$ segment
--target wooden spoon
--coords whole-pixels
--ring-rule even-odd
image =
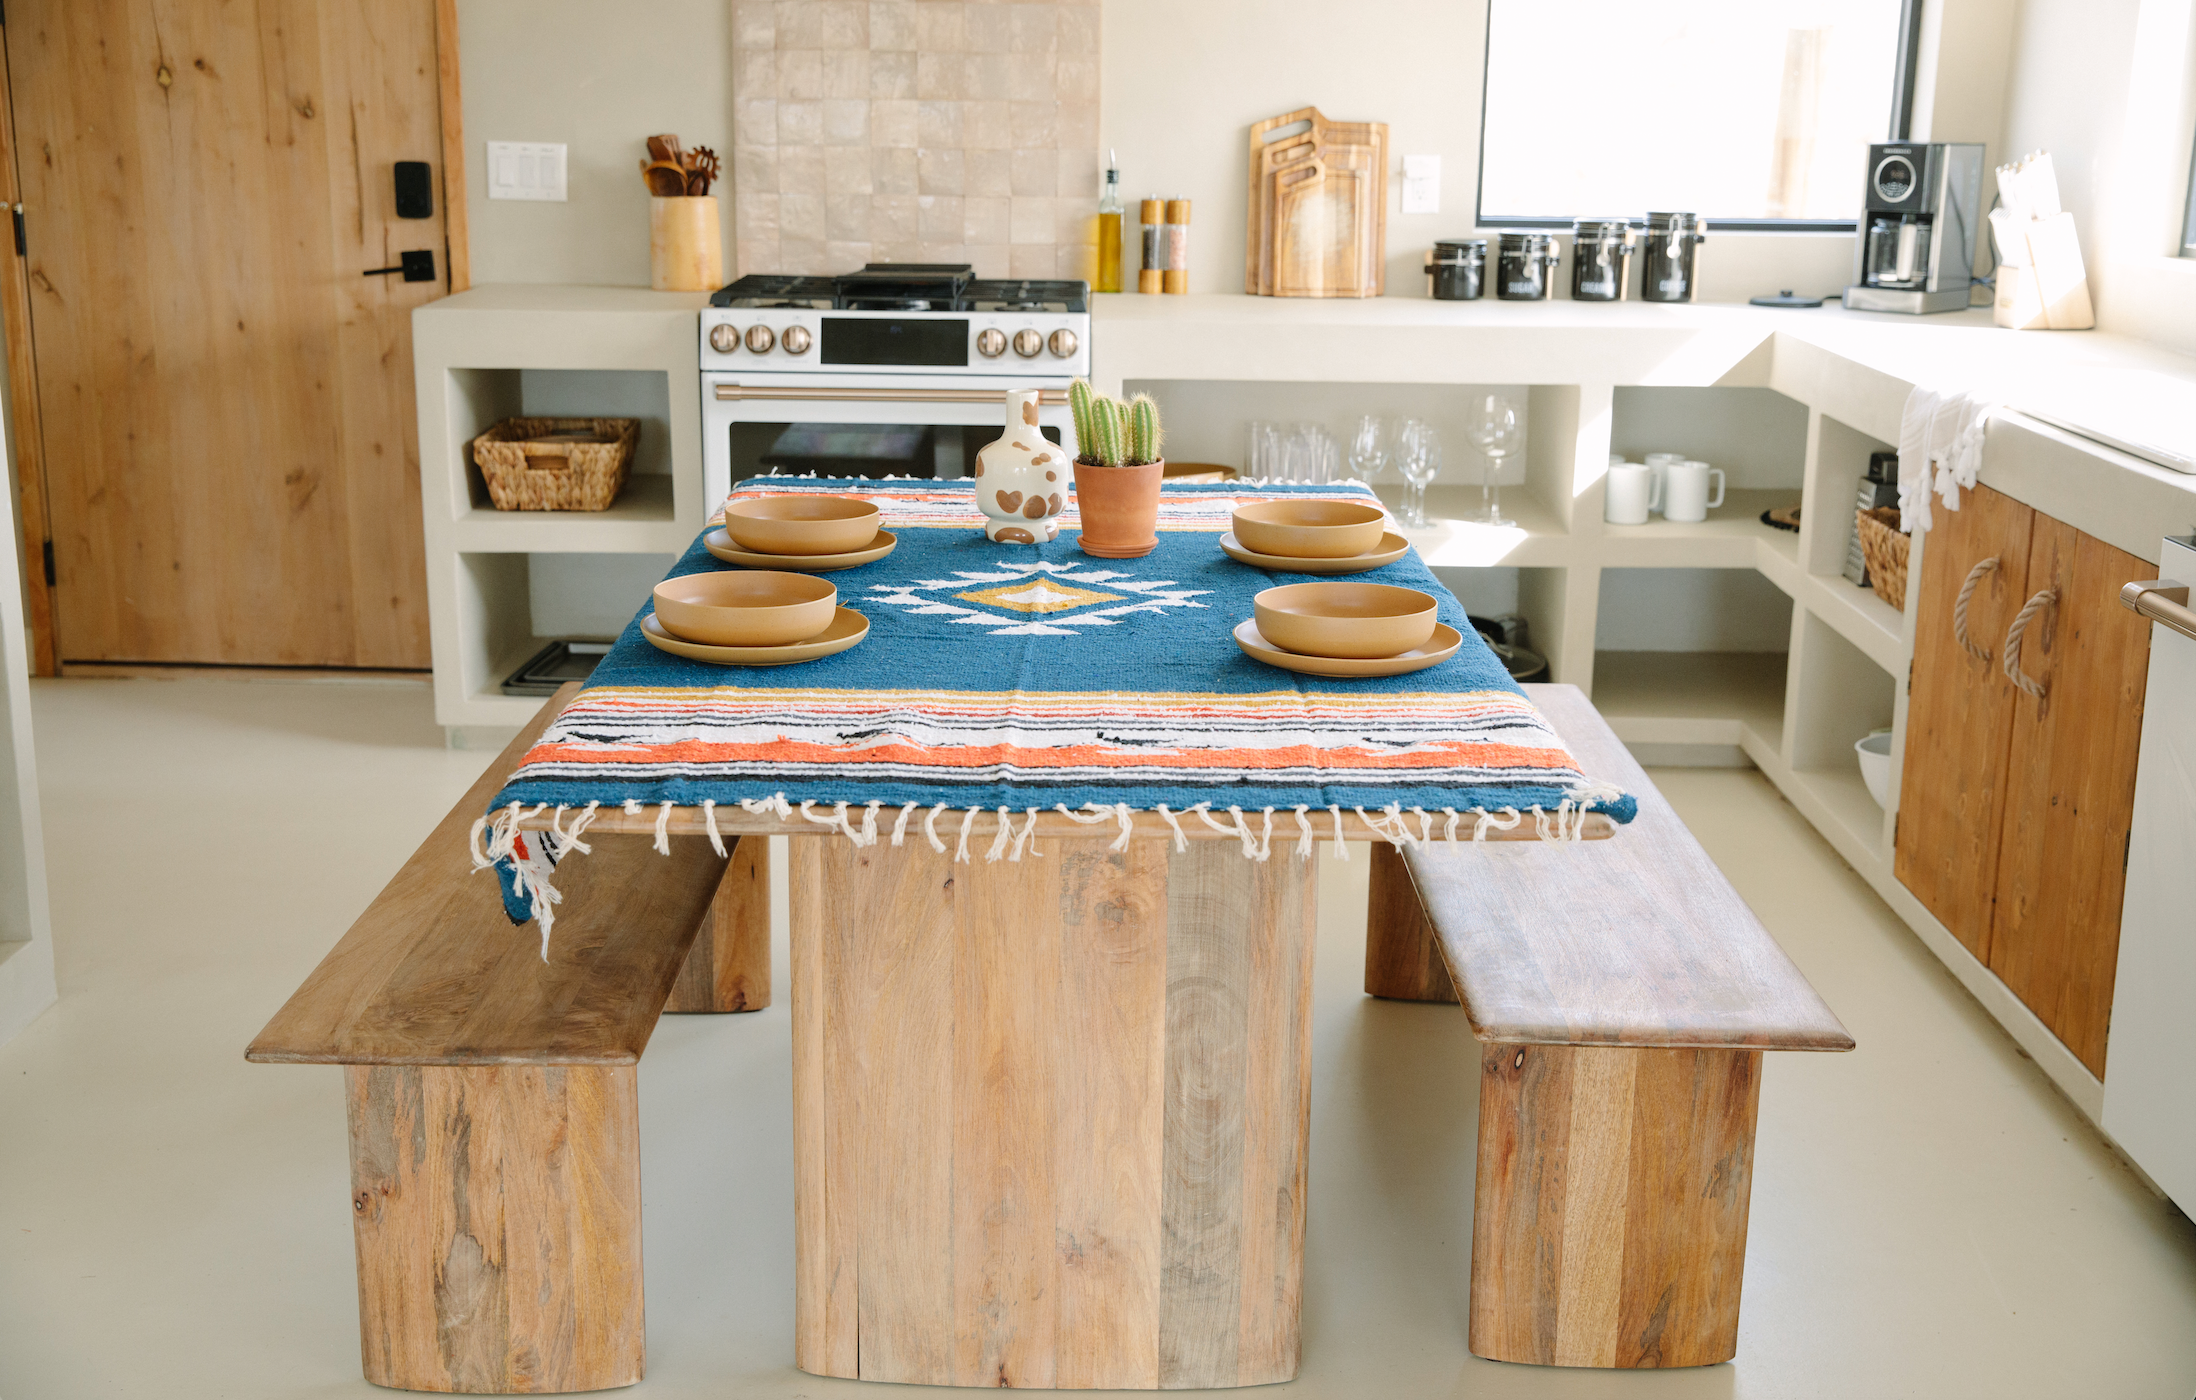
[[[641,165],[644,180],[651,195],[662,197],[675,197],[687,194],[687,172],[679,165],[666,161],[643,161]]]
[[[695,196],[706,196],[721,173],[721,160],[713,150],[705,146],[698,146],[688,153],[688,174],[685,193]]]
[[[675,135],[657,135],[646,138],[646,144],[651,161],[679,163],[677,159],[678,141]]]

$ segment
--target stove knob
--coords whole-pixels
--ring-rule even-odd
[[[1075,355],[1079,347],[1079,339],[1075,332],[1066,328],[1060,328],[1051,333],[1048,343],[1052,355],[1058,358],[1069,358]]]
[[[772,349],[775,339],[773,331],[766,325],[757,324],[749,328],[745,335],[745,343],[749,351],[758,354],[765,353]]]
[[[1044,336],[1034,328],[1024,328],[1016,333],[1013,339],[1013,346],[1018,355],[1025,358],[1034,358],[1044,349]]]
[[[987,358],[995,358],[1003,354],[1007,346],[1007,339],[1004,333],[996,328],[988,328],[979,332],[976,341],[976,347],[979,353]]]
[[[710,330],[708,338],[710,346],[719,353],[731,353],[737,350],[740,342],[740,334],[736,327],[726,324],[718,324]]]
[[[780,338],[781,347],[789,354],[797,356],[805,354],[810,349],[812,341],[810,332],[804,327],[796,325],[787,327]]]

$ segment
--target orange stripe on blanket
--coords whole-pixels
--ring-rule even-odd
[[[1005,764],[1026,768],[1136,768],[1163,757],[1170,769],[1263,771],[1293,768],[1326,768],[1405,772],[1436,772],[1460,767],[1516,769],[1529,772],[1572,769],[1573,759],[1563,750],[1461,741],[1418,752],[1400,753],[1349,747],[1321,748],[1300,745],[1271,748],[1128,750],[1096,745],[1032,748],[1002,744],[941,748],[890,742],[871,745],[827,744],[783,739],[753,744],[725,744],[691,740],[642,747],[546,743],[529,752],[523,762],[613,766],[636,762],[711,765],[759,763],[832,765],[851,768],[882,764],[900,764],[944,770],[978,769]]]

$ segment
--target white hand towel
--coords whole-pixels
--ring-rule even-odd
[[[1911,390],[1902,415],[1899,446],[1899,495],[1902,531],[1924,533],[1932,526],[1930,495],[1933,489],[1948,510],[1959,510],[1959,490],[1976,485],[1987,424],[2000,405],[1997,400],[1973,391],[1943,391],[1917,385]]]

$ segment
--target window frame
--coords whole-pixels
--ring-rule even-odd
[[[1913,108],[1917,84],[1924,0],[1901,0],[1890,118],[1887,127],[1887,142],[1902,142],[1911,139]],[[1484,178],[1487,119],[1488,69],[1492,61],[1492,13],[1495,0],[1487,0],[1482,48],[1483,56],[1478,162],[1475,171],[1475,228],[1568,231],[1578,218],[1595,215],[1488,216],[1484,211]],[[1763,232],[1856,234],[1859,219],[1827,220],[1757,218],[1726,219],[1703,214],[1703,223],[1718,232]],[[2192,152],[2192,171],[2188,219],[2184,232],[2184,255],[2196,256],[2196,152]]]

